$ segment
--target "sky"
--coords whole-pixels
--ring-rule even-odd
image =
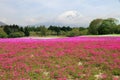
[[[1,21],[7,24],[11,24],[24,25],[22,26],[29,25],[37,25],[41,24],[44,25],[57,25],[74,26],[89,26],[89,24],[93,19],[100,18],[104,18],[102,19],[109,18],[115,18],[119,20],[120,18],[120,0],[0,0],[0,21]]]

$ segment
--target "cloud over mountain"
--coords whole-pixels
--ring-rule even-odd
[[[0,0],[0,11],[1,9],[0,16],[0,20],[5,22],[6,23],[10,24],[27,25],[41,23],[56,23],[72,25],[79,25],[84,26],[84,25],[88,26],[90,21],[97,18],[105,18],[109,17],[118,18],[120,17],[120,11],[119,9],[120,5],[119,0],[103,0],[105,1],[97,0]]]
[[[0,27],[1,25],[5,25],[7,24],[0,21]]]

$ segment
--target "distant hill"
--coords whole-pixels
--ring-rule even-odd
[[[0,26],[4,25],[8,25],[7,24],[0,21]]]
[[[80,25],[68,24],[67,24],[56,22],[44,22],[42,23],[38,23],[32,26],[34,26],[45,25],[46,27],[50,27],[48,26],[52,25],[55,26],[53,25],[58,26],[68,26],[75,27]]]

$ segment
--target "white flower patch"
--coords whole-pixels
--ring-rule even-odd
[[[32,54],[31,53],[30,58],[33,58],[35,56]]]
[[[83,65],[83,63],[81,62],[79,62],[78,65],[79,66]]]
[[[43,72],[44,75],[47,76],[49,75],[49,72]]]
[[[104,73],[100,73],[94,76],[96,79],[94,80],[98,80],[102,78],[102,74]]]

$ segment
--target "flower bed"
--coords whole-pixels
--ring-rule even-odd
[[[47,39],[11,39],[0,39],[0,79],[3,80],[53,80],[99,80],[97,79],[104,80],[119,80],[120,76],[120,37],[72,37],[70,38]]]

